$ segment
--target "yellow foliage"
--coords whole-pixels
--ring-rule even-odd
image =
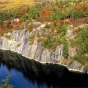
[[[87,56],[85,57],[88,57],[88,53],[84,54]]]
[[[0,10],[7,10],[19,8],[20,6],[27,5],[33,6],[34,4],[34,0],[0,0],[3,2],[9,2],[5,4],[5,8],[1,8]]]

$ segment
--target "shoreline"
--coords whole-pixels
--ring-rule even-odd
[[[68,68],[68,66],[63,64],[57,63],[51,63],[50,61],[50,64],[55,64],[60,65],[65,67],[70,71],[78,72],[82,73],[86,73],[84,72],[76,69],[72,69]],[[0,49],[1,50],[6,50],[4,51],[8,50],[12,52],[20,54],[24,57],[31,60],[29,57],[22,55],[22,54],[15,51],[14,51],[7,49]],[[39,61],[35,59],[31,59],[42,64],[48,64],[45,62]],[[48,63],[49,65],[49,62]]]

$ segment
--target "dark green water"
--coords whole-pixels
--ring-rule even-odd
[[[84,74],[76,72],[70,72],[66,67],[54,64],[42,64],[33,60],[30,60],[24,57],[19,54],[12,52],[8,51],[4,51],[0,50],[0,83],[2,79],[6,77],[4,76],[11,75],[11,79],[10,82],[14,87],[15,88],[52,88],[69,87],[88,87],[88,75],[86,74]]]

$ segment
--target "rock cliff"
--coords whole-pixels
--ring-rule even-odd
[[[63,46],[62,45],[58,45],[55,51],[56,52],[51,52],[47,49],[43,50],[41,43],[42,42],[38,42],[36,37],[34,40],[34,43],[32,44],[30,44],[30,40],[29,35],[32,33],[30,33],[24,29],[25,30],[15,30],[11,33],[12,32],[6,33],[0,38],[0,49],[6,50],[10,50],[21,54],[24,56],[29,58],[30,59],[34,59],[41,62],[46,63],[54,63],[55,59],[57,61],[61,59],[62,57]]]
[[[45,26],[44,24],[40,26],[31,32],[26,31],[25,29],[21,30],[15,30],[12,32],[5,33],[1,38],[0,36],[0,49],[13,51],[23,55],[24,56],[30,59],[33,59],[42,63],[51,63],[55,64],[58,63],[56,64],[60,63],[63,58],[63,45],[59,45],[57,46],[55,51],[51,51],[47,49],[43,49],[41,42],[39,42],[37,41],[37,37],[34,38],[34,42],[32,43],[30,42],[30,38],[29,36],[34,32],[37,30],[38,31],[39,29],[39,32],[41,28]],[[78,62],[73,62],[72,65],[66,66],[70,69],[73,70],[77,70],[82,72],[84,68],[82,65],[78,65],[77,66]],[[69,48],[69,52],[70,56],[74,56],[74,55],[76,52],[76,50],[75,50],[70,47]],[[67,35],[67,37],[71,36],[72,35]],[[72,50],[73,52],[73,53],[71,52]],[[74,63],[75,67],[73,65]],[[69,33],[69,30],[68,31]]]

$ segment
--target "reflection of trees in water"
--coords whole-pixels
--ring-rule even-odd
[[[27,78],[30,82],[35,83],[36,81],[39,86],[46,84],[47,84],[48,87],[53,86],[53,88],[56,88],[58,86],[64,86],[62,87],[67,86],[88,86],[87,81],[88,83],[88,75],[80,73],[70,72],[69,72],[67,68],[56,64],[55,65],[53,64],[42,64],[33,60],[30,59],[30,60],[24,57],[19,54],[12,52],[8,51],[4,51],[0,50],[0,64],[2,63],[7,66],[10,71],[13,68],[17,70],[22,72],[25,78]]]

